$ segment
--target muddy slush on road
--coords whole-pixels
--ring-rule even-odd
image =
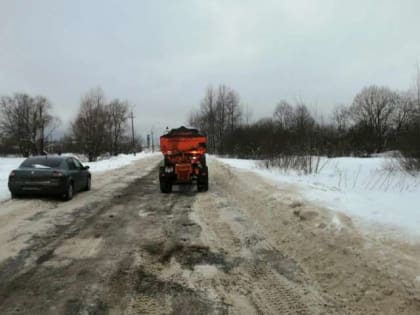
[[[183,186],[169,194],[160,193],[158,174],[158,156],[115,171],[111,180],[107,176],[97,179],[97,189],[93,188],[93,195],[81,194],[69,203],[60,203],[53,200],[31,200],[5,201],[0,206],[6,214],[0,215],[2,220],[0,276],[0,314],[380,314],[415,314],[420,312],[419,290],[408,281],[416,274],[420,274],[415,248],[383,244],[367,238],[358,232],[347,217],[340,216],[341,226],[331,224],[332,212],[301,200],[298,193],[288,186],[276,187],[253,174],[235,170],[214,159],[209,159],[210,189],[204,193],[197,193],[195,188]],[[29,202],[37,209],[27,210]]]

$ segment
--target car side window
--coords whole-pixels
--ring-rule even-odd
[[[61,162],[59,167],[60,169],[64,169],[64,170],[68,169],[68,165],[65,160],[61,160],[63,161]]]
[[[77,169],[83,169],[83,165],[79,162],[81,161],[76,160],[78,159],[73,159],[75,165]]]
[[[68,168],[71,170],[76,170],[77,168],[73,160],[74,159],[67,159]]]

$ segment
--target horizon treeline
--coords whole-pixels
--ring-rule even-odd
[[[387,151],[400,151],[406,158],[410,168],[420,168],[420,71],[418,69],[414,87],[405,91],[399,91],[383,86],[372,85],[362,88],[354,97],[350,104],[336,106],[327,119],[320,119],[313,114],[310,105],[302,101],[290,102],[281,99],[273,108],[273,115],[250,122],[248,108],[241,105],[239,93],[232,88],[222,84],[215,88],[211,86],[207,89],[198,109],[191,112],[188,118],[189,125],[197,128],[208,136],[208,153],[243,158],[272,159],[281,155],[322,155],[331,157],[346,156],[366,156]],[[22,93],[0,97],[0,154],[19,154],[25,156],[47,153],[71,152],[84,154],[91,162],[105,154],[114,155],[141,150],[142,138],[131,134],[129,121],[130,115],[130,107],[128,101],[117,99],[107,100],[101,87],[90,90],[82,96],[78,113],[64,136],[59,140],[51,140],[51,134],[60,125],[60,120],[51,114],[52,105],[45,96],[32,96]]]
[[[23,93],[16,93],[12,96],[0,96],[0,154],[18,154],[26,157],[33,155],[68,152],[85,154],[89,161],[94,161],[100,156],[105,154],[114,155],[121,153],[137,152],[142,150],[142,140],[140,136],[134,136],[130,131],[129,119],[131,113],[128,101],[117,99],[107,101],[102,88],[96,88],[88,91],[82,98],[76,118],[72,121],[70,127],[62,138],[58,140],[51,140],[52,132],[61,124],[60,119],[51,114],[52,105],[45,96],[33,96]]]
[[[309,105],[302,101],[291,103],[282,99],[274,106],[272,115],[250,123],[248,113],[241,104],[239,93],[233,89],[223,84],[215,88],[211,87],[207,89],[198,109],[191,111],[187,122],[207,135],[208,153],[233,157],[259,159],[273,159],[282,155],[322,155],[330,157],[350,156],[365,157],[388,151],[398,151],[404,155],[404,167],[411,169],[420,169],[420,75],[418,71],[414,88],[404,91],[397,91],[385,86],[370,85],[363,88],[355,95],[351,104],[335,106],[328,119],[317,119],[311,111]]]

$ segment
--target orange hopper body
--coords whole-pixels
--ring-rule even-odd
[[[160,137],[160,148],[163,155],[168,156],[182,154],[203,155],[206,151],[206,137],[200,134],[194,129],[190,129],[183,127],[173,130],[169,133],[165,135]]]

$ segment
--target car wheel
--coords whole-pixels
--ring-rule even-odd
[[[69,183],[69,185],[67,187],[66,192],[63,197],[63,200],[68,201],[72,199],[73,198],[74,190],[73,183]]]
[[[85,191],[87,191],[91,190],[91,177],[88,177],[87,180],[85,188]]]

